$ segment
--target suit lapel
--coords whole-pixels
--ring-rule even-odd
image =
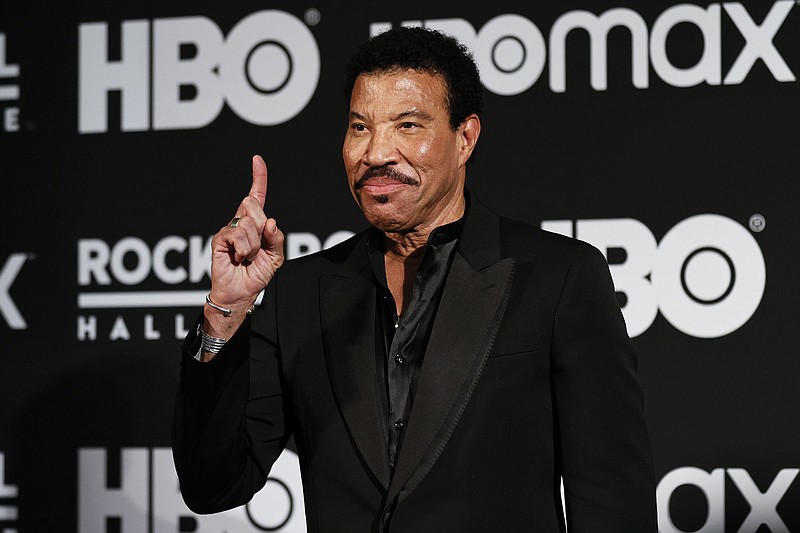
[[[481,374],[502,318],[508,300],[514,269],[513,259],[501,260],[482,270],[475,270],[460,253],[456,253],[446,281],[426,352],[422,371],[407,430],[389,489],[387,502],[392,502],[398,494],[401,499],[421,481],[433,465],[447,442],[469,400]]]
[[[384,488],[388,487],[390,471],[387,454],[388,443],[385,424],[381,415],[375,354],[375,287],[363,273],[343,267],[339,272],[321,279],[320,295],[323,333],[328,370],[335,396],[344,420],[359,451],[367,464]],[[361,269],[370,269],[365,260],[361,265]]]

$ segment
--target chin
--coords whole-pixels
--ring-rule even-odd
[[[358,195],[358,203],[360,207],[366,214],[371,211],[376,210],[380,212],[391,211],[397,211],[397,202],[394,195],[386,194],[379,194],[375,195],[367,194],[362,192],[362,193]]]
[[[398,232],[402,225],[397,209],[386,204],[379,204],[376,199],[376,203],[366,209],[362,209],[363,214],[369,223],[380,230],[386,232]]]
[[[396,194],[390,194],[370,195],[362,194],[359,198],[359,205],[364,215],[370,224],[385,232],[394,232],[401,231],[410,218],[410,215],[413,214],[416,203],[406,198],[403,198]]]

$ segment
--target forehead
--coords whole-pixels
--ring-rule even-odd
[[[409,69],[403,69],[370,73],[362,73],[356,79],[351,97],[351,107],[356,108],[361,106],[380,105],[408,105],[423,106],[427,108],[439,107],[443,109],[447,108],[447,92],[445,80],[441,75],[424,71]]]

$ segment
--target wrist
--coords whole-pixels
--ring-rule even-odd
[[[223,310],[220,310],[206,302],[203,313],[204,317],[202,328],[204,332],[211,336],[224,339],[230,338],[234,333],[249,316],[248,308],[243,306],[231,307],[229,316],[225,311],[229,310],[222,305]],[[216,304],[212,297],[211,302]]]
[[[239,306],[228,306],[217,303],[211,296],[211,292],[205,296],[205,303],[207,310],[215,311],[222,314],[226,318],[243,313],[247,315],[251,314],[253,312],[255,305],[255,300],[247,306],[237,305]]]

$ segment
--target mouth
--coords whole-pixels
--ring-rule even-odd
[[[391,179],[380,177],[376,178],[372,178],[366,181],[358,188],[363,189],[364,192],[372,196],[386,196],[409,185],[409,184]]]
[[[366,170],[362,176],[358,179],[354,186],[355,190],[363,189],[368,194],[374,196],[386,196],[409,185],[414,186],[419,186],[419,181],[389,166],[383,166],[379,167],[372,167]]]

